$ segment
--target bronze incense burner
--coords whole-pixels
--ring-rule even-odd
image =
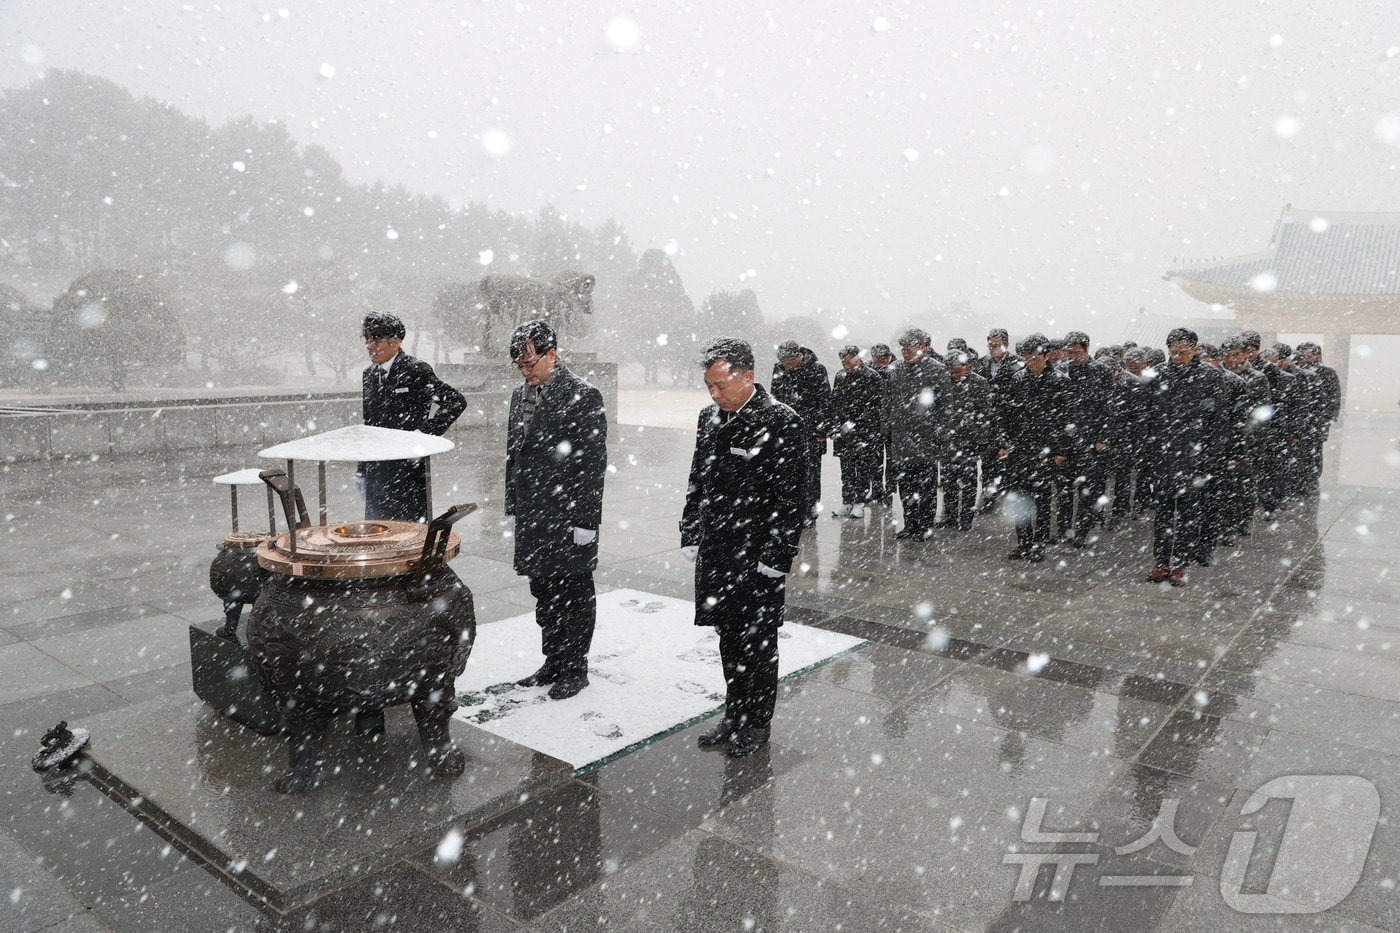
[[[436,774],[458,776],[465,770],[465,756],[452,742],[447,725],[456,708],[454,682],[464,669],[474,641],[476,625],[472,593],[447,564],[460,551],[460,540],[449,528],[477,508],[475,504],[455,505],[426,525],[411,522],[358,521],[312,526],[301,494],[282,470],[271,470],[259,475],[281,498],[290,531],[267,538],[256,549],[258,565],[268,573],[247,621],[247,642],[262,681],[278,700],[288,735],[289,767],[275,785],[281,792],[299,792],[317,786],[326,731],[331,716],[410,703],[425,756],[424,767]]]

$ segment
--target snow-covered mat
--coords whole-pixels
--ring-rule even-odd
[[[524,688],[513,684],[542,664],[539,629],[531,613],[480,626],[469,662],[457,684],[458,718],[507,739],[570,763],[581,774],[688,726],[723,707],[724,683],[719,660],[718,638],[713,629],[695,626],[693,603],[629,589],[599,593],[597,622],[590,658],[590,686],[573,698],[554,702],[547,698],[548,687]],[[791,678],[864,646],[865,640],[789,622],[780,627],[780,679]]]

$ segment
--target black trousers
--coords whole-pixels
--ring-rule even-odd
[[[1216,500],[1218,508],[1218,531],[1221,536],[1235,536],[1250,534],[1255,503],[1254,479],[1248,466],[1241,464],[1232,468],[1227,466],[1216,480]]]
[[[803,517],[810,520],[815,514],[814,510],[821,497],[821,463],[826,444],[823,440],[813,437],[808,440],[805,459],[805,500],[806,510]]]
[[[981,480],[983,488],[983,500],[985,505],[989,506],[999,498],[1008,488],[1008,478],[1005,472],[1005,462],[999,458],[999,447],[992,447],[982,452],[981,463],[982,467]]]
[[[1209,561],[1224,530],[1226,504],[1222,498],[1222,487],[1213,473],[1210,479],[1201,490],[1199,525],[1195,548],[1191,556],[1202,564]]]
[[[1072,460],[1051,467],[1054,496],[1053,508],[1054,528],[1050,530],[1051,535],[1060,538],[1066,538],[1072,531],[1076,480],[1078,473]]]
[[[1309,457],[1308,486],[1310,490],[1315,489],[1318,485],[1323,471],[1324,461],[1324,450],[1330,431],[1330,424],[1326,424],[1312,432],[1309,437]]]
[[[1287,469],[1292,447],[1286,439],[1269,436],[1262,445],[1264,449],[1256,475],[1258,495],[1260,506],[1266,511],[1275,511],[1281,506],[1286,498],[1287,488]]]
[[[878,446],[872,445],[867,447],[843,451],[838,458],[840,462],[842,490],[842,502],[847,504],[864,503],[872,501],[878,497],[879,477],[878,473],[883,453]]]
[[[1153,532],[1153,550],[1156,567],[1184,568],[1200,551],[1205,492],[1203,488],[1189,484],[1175,496],[1164,497],[1156,509]]]
[[[881,500],[892,494],[895,486],[895,478],[890,460],[890,437],[888,433],[882,433],[878,449],[873,454],[875,462],[874,475],[874,488],[872,494],[872,501]]]
[[[1130,513],[1137,514],[1142,511],[1141,501],[1135,501],[1135,482],[1139,474],[1137,468],[1140,458],[1134,450],[1115,450],[1108,454],[1108,469],[1113,485],[1113,494],[1111,514],[1114,519],[1126,518]]]
[[[585,673],[596,620],[596,593],[592,573],[584,574],[530,578],[530,592],[536,600],[536,621],[541,629],[542,651],[548,664],[560,673]]]
[[[741,728],[770,726],[776,702],[778,679],[778,629],[781,621],[784,596],[781,580],[774,580],[779,584],[776,611],[770,606],[756,615],[754,621],[746,625],[725,625],[718,628],[721,659],[726,685],[726,718],[734,722]]]
[[[1289,445],[1284,465],[1284,499],[1289,500],[1299,498],[1308,493],[1311,483],[1311,475],[1312,453],[1310,443],[1309,432],[1304,430],[1297,441]]]
[[[427,521],[427,487],[426,470],[421,459],[363,462],[359,469],[365,480],[365,520]]]
[[[1323,446],[1326,438],[1326,431],[1311,426],[1302,435],[1293,448],[1290,464],[1289,491],[1292,496],[1301,497],[1309,494],[1316,489],[1321,475]]]
[[[1072,532],[1074,538],[1081,540],[1085,539],[1094,522],[1103,518],[1101,501],[1106,491],[1108,473],[1105,458],[1097,451],[1081,453],[1062,466],[1059,511],[1059,533],[1063,536]]]
[[[937,508],[937,463],[933,461],[906,461],[901,464],[897,477],[897,485],[904,511],[904,530],[919,533],[931,531],[934,526]]]
[[[1020,499],[1014,505],[1014,521],[1018,546],[1023,550],[1041,549],[1051,538],[1053,475],[1048,467],[1043,475],[1024,476],[1012,480],[1010,491],[1018,495]]]
[[[941,466],[944,494],[945,521],[963,531],[969,530],[973,521],[978,490],[977,459],[973,456],[953,458],[943,462]]]

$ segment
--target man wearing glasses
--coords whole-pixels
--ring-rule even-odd
[[[514,534],[516,572],[529,578],[531,595],[536,599],[536,622],[540,626],[544,664],[534,673],[516,682],[527,687],[550,685],[549,698],[559,700],[574,696],[588,685],[588,656],[596,620],[596,598],[592,573],[596,568],[605,474],[607,423],[603,399],[599,390],[570,371],[558,358],[556,331],[544,320],[521,323],[510,337],[509,354],[524,380],[512,393],[508,423],[505,498],[506,528]]]
[[[362,409],[364,425],[425,433],[442,436],[466,408],[466,401],[459,391],[439,379],[429,364],[403,352],[400,346],[407,330],[398,316],[383,312],[367,313],[362,324],[362,335],[371,364],[362,373]],[[359,463],[355,477],[365,499],[365,519],[427,522],[427,477],[421,458]]]

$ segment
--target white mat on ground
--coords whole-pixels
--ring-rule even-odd
[[[597,622],[590,659],[590,686],[573,698],[554,702],[547,698],[548,687],[524,688],[513,684],[542,664],[539,630],[531,613],[480,626],[467,668],[456,684],[460,708],[455,717],[519,744],[558,757],[583,772],[686,726],[723,707],[724,685],[715,630],[693,625],[693,603],[625,588],[599,594]],[[788,622],[780,628],[780,679],[804,672],[866,644],[858,638]]]

